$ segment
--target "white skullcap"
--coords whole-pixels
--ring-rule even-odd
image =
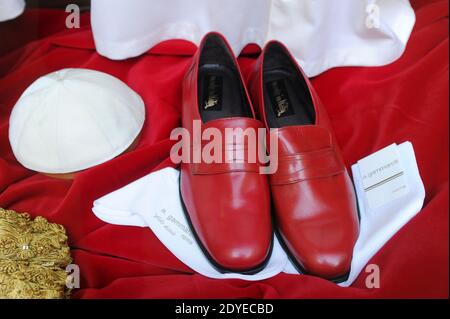
[[[138,136],[143,126],[145,118],[145,107],[142,98],[124,83],[116,78],[101,72],[85,69],[64,69],[44,76],[38,79],[27,88],[13,108],[10,119],[9,134],[10,143],[15,156],[22,165],[32,170],[45,173],[58,174],[76,172],[105,162],[117,156],[126,150]]]

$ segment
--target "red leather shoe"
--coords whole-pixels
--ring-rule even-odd
[[[278,234],[290,257],[300,272],[311,274],[335,281],[345,280],[348,275],[352,258],[353,248],[359,232],[359,224],[357,206],[353,185],[346,170],[325,110],[306,76],[285,47],[279,42],[269,42],[257,61],[249,79],[249,89],[256,110],[268,129],[278,129],[278,170],[269,178]]]
[[[181,196],[191,228],[204,252],[214,266],[221,272],[236,272],[248,274],[256,273],[264,267],[270,256],[273,234],[270,212],[270,193],[267,176],[259,174],[259,164],[249,162],[249,156],[227,163],[207,163],[202,159],[200,163],[182,163],[181,168],[180,186]],[[192,135],[194,130],[193,120],[198,120],[201,132],[209,128],[218,129],[224,138],[226,128],[256,129],[265,127],[256,118],[236,60],[226,40],[220,34],[210,33],[203,39],[183,82],[183,106],[182,119],[183,125]],[[223,155],[238,149],[248,149],[247,139],[242,143],[235,141],[226,145],[222,150]],[[257,155],[257,150],[254,146],[253,150]]]

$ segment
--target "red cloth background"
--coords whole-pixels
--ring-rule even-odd
[[[449,176],[448,172],[449,150],[449,112],[448,1],[417,1],[412,1],[417,15],[417,22],[405,53],[400,60],[388,66],[371,68],[337,68],[326,72],[312,81],[327,108],[344,155],[347,165],[389,144],[408,140],[413,143],[427,195],[423,210],[391,239],[370,261],[381,267],[381,289],[365,288],[366,273],[362,273],[352,287],[344,288],[315,277],[282,274],[261,282],[248,282],[237,280],[213,280],[194,273],[173,256],[158,240],[149,229],[108,225],[97,219],[91,211],[92,201],[168,164],[170,130],[180,125],[181,81],[195,48],[192,44],[181,41],[170,41],[159,45],[143,56],[119,62],[106,59],[96,53],[87,14],[83,15],[82,28],[77,30],[64,30],[64,11],[29,10],[20,18],[0,25],[0,150],[0,207],[47,217],[50,221],[63,224],[67,228],[74,261],[81,268],[81,289],[73,291],[73,298],[301,298],[448,297],[449,253]],[[147,108],[146,124],[138,148],[109,162],[83,172],[73,181],[51,179],[23,168],[14,158],[8,140],[8,121],[11,110],[23,90],[41,75],[66,67],[81,67],[107,72],[123,80],[143,97]],[[255,59],[245,54],[239,59],[245,74]]]

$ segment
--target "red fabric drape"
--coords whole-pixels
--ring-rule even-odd
[[[351,67],[331,69],[312,80],[329,113],[347,165],[389,144],[408,140],[413,143],[427,195],[423,210],[387,243],[370,262],[379,265],[381,270],[381,289],[367,289],[365,285],[366,274],[362,273],[351,288],[343,288],[319,278],[281,274],[260,282],[248,282],[237,280],[213,280],[194,273],[167,250],[149,229],[108,225],[98,219],[91,211],[92,201],[157,169],[170,165],[168,154],[172,144],[169,140],[170,130],[180,125],[181,83],[195,46],[183,41],[169,41],[159,45],[143,56],[123,61],[111,61],[96,53],[87,15],[83,15],[82,28],[78,30],[64,30],[65,13],[61,11],[29,10],[17,20],[0,25],[0,152],[0,207],[43,216],[66,227],[75,263],[81,267],[81,289],[73,291],[73,298],[301,298],[448,297],[449,244],[448,229],[449,202],[448,165],[449,158],[448,19],[448,1],[417,1],[412,2],[417,14],[417,22],[405,53],[399,60],[389,66],[371,68]],[[73,181],[51,179],[23,168],[14,158],[8,140],[8,122],[11,109],[24,89],[42,75],[65,67],[79,67],[99,70],[120,78],[143,97],[147,108],[146,124],[137,149],[82,173]],[[239,60],[245,75],[254,61],[254,57],[244,54]]]

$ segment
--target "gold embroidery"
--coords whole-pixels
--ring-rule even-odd
[[[36,217],[33,221],[27,213],[19,214],[11,210],[0,209],[0,298],[70,298],[70,291],[65,285],[69,277],[65,270],[66,266],[71,263],[70,250],[67,244],[67,237],[63,226],[57,224],[49,223],[44,217]]]

